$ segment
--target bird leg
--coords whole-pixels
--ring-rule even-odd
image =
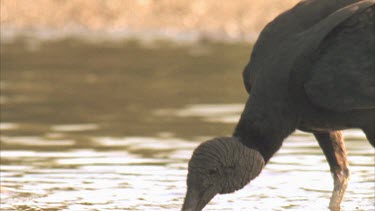
[[[340,206],[345,192],[346,190],[349,178],[349,172],[346,151],[341,131],[330,131],[332,132],[320,133],[313,133],[323,151],[327,160],[329,164],[330,168],[334,181],[334,189],[330,201],[329,207],[331,211],[336,211],[341,210]]]

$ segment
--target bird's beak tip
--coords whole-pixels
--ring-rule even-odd
[[[197,206],[199,202],[198,196],[193,193],[192,193],[188,191],[185,197],[184,203],[182,209],[182,211],[198,211]]]
[[[193,188],[189,187],[187,191],[182,209],[182,211],[198,211],[202,210],[217,193],[214,188],[210,188],[203,190],[198,189],[200,188]]]

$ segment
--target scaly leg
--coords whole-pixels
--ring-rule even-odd
[[[346,151],[341,131],[330,131],[332,132],[320,133],[313,133],[323,151],[329,164],[330,168],[334,181],[334,189],[331,196],[330,203],[329,207],[332,211],[341,210],[341,204],[344,194],[346,190],[349,178],[349,172]]]

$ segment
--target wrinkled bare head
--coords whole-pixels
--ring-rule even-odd
[[[202,210],[209,201],[217,194],[231,193],[242,188],[259,174],[265,164],[263,157],[258,151],[244,146],[236,137],[222,137],[206,141],[196,148],[189,163],[187,183],[187,192],[182,210],[187,211],[189,210],[193,211]]]

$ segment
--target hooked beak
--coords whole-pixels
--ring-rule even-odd
[[[217,193],[212,186],[209,187],[204,190],[199,190],[202,188],[200,187],[197,186],[193,187],[188,187],[184,202],[182,209],[182,211],[201,211],[206,205]]]

